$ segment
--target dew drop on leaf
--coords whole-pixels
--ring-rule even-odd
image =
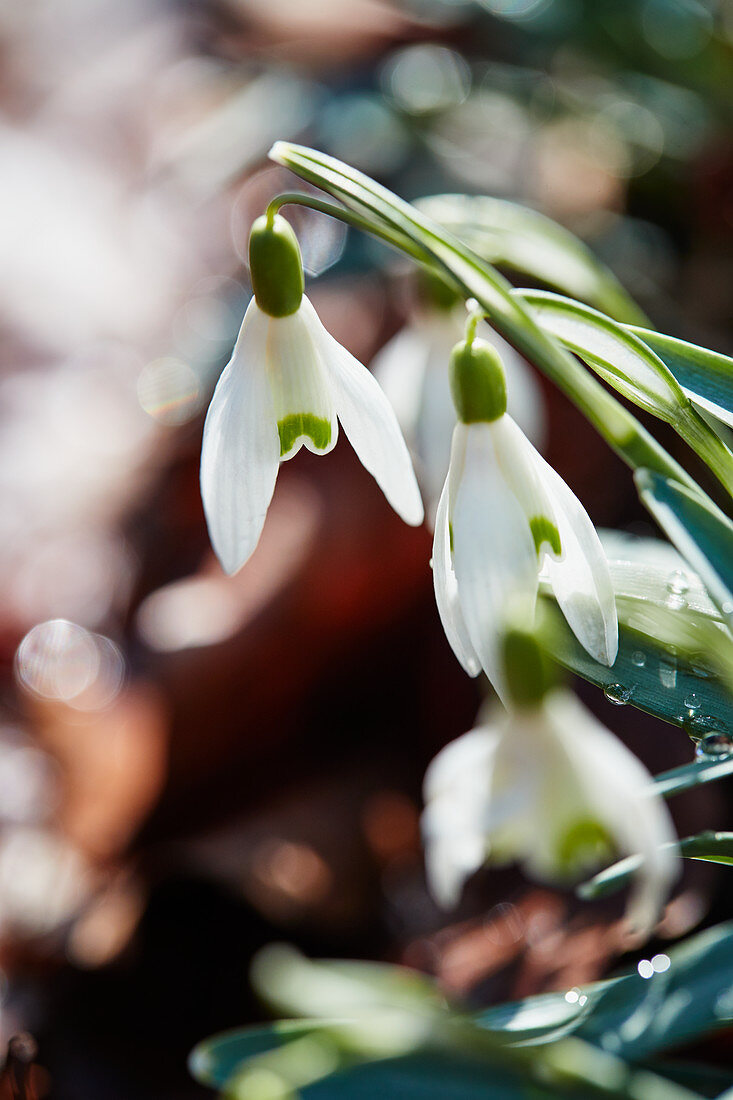
[[[733,752],[733,738],[730,734],[722,732],[710,732],[703,736],[696,748],[696,757],[705,759],[728,756]]]
[[[633,692],[633,688],[627,688],[620,684],[616,683],[604,686],[604,694],[607,700],[614,705],[619,706],[625,705],[630,699]]]

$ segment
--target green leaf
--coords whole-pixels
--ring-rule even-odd
[[[533,1100],[558,1095],[532,1087],[509,1070],[493,1066],[489,1074],[485,1066],[463,1059],[451,1058],[426,1051],[394,1059],[354,1065],[303,1089],[301,1095],[307,1100],[373,1100],[378,1097],[388,1100],[448,1100]],[[263,1027],[241,1029],[224,1036],[216,1036],[197,1047],[191,1056],[190,1067],[193,1076],[203,1084],[223,1088],[243,1063],[281,1045],[285,1041],[281,1023]],[[328,1034],[330,1025],[315,1021],[287,1024],[292,1034]]]
[[[464,1100],[579,1097],[602,1095],[647,1100],[690,1100],[710,1092],[694,1092],[698,1076],[688,1068],[677,1085],[672,1065],[669,1078],[660,1077],[665,1065],[629,1066],[624,1060],[639,1062],[733,1021],[733,926],[721,924],[654,958],[648,981],[637,972],[557,994],[546,994],[492,1008],[469,1017],[448,1012],[443,1025],[428,1038],[433,1045],[418,1046],[396,1058],[373,1060],[368,1052],[360,1059],[360,1033],[370,1018],[338,1022],[326,1019],[283,1022],[231,1031],[200,1043],[190,1058],[191,1073],[202,1083],[221,1088],[242,1077],[247,1066],[277,1068],[286,1086],[301,1079],[303,1100],[371,1100],[375,1096],[396,1100],[412,1097],[422,1100]],[[316,1079],[311,1051],[320,1047],[323,1052],[340,1048],[346,1057],[321,1060],[321,1070],[338,1064],[338,1070],[324,1079]],[[384,973],[377,976],[376,985],[382,988]],[[298,1060],[308,1048],[305,1066]]]
[[[512,294],[512,287],[494,268],[444,228],[370,178],[336,159],[309,148],[287,142],[277,142],[270,151],[271,158],[339,199],[350,212],[376,227],[374,231],[401,247],[404,240],[410,243],[404,250],[418,257],[434,272],[444,278],[466,298],[475,298],[486,312],[493,327],[562,389],[631,468],[647,467],[695,487],[695,483],[630,412],[553,339],[539,328],[521,300]]]
[[[686,765],[661,773],[655,777],[655,784],[658,792],[665,797],[669,797],[702,784],[719,780],[733,774],[733,755],[720,760],[710,759],[709,760],[699,759],[690,764]]]
[[[629,325],[629,329],[662,359],[690,399],[733,428],[733,359],[727,356],[661,333],[634,325]]]
[[[645,324],[643,314],[610,270],[597,259],[588,247],[569,231],[536,210],[501,199],[463,194],[433,195],[416,201],[415,207],[449,230],[486,261],[529,275],[536,280],[595,306],[620,321],[632,324]]]
[[[573,1003],[578,1007],[583,998],[587,998],[578,1009],[576,1035],[621,1057],[636,1060],[645,1059],[733,1022],[733,924],[723,924],[702,933],[669,950],[669,968],[645,980],[635,971],[623,977],[581,987],[572,991]],[[546,1036],[552,1038],[566,994],[558,993],[498,1007],[480,1014],[479,1019],[486,1027],[511,1027],[513,1013],[520,1021],[523,1014],[530,1012],[531,1028],[527,1032],[520,1026],[513,1026],[512,1031],[515,1040],[529,1039],[536,1043],[541,1036],[541,1015],[546,1014]]]
[[[561,615],[554,617],[550,653],[563,666],[602,689],[611,703],[618,705],[628,704],[682,728],[697,739],[717,729],[733,729],[733,692],[716,666],[716,662],[728,656],[732,659],[730,637],[716,622],[691,612],[669,610],[642,599],[630,599],[617,595],[617,609],[619,617],[619,647],[617,659],[611,669],[597,662],[584,650]]]
[[[683,1086],[694,1090],[710,1100],[722,1100],[720,1094],[722,1090],[733,1084],[733,1071],[721,1067],[685,1062],[654,1059],[647,1063],[649,1069]]]
[[[691,405],[690,400],[664,362],[648,345],[631,331],[598,311],[562,296],[543,291],[517,290],[515,294],[527,303],[541,327],[561,341],[566,348],[576,354],[617,391],[644,410],[668,422],[708,465],[729,491],[733,492],[733,453],[717,433]]]
[[[639,469],[634,476],[640,497],[672,542],[697,572],[728,623],[733,627],[733,522],[707,498],[688,487],[649,470]]]
[[[682,410],[689,408],[689,401],[678,382],[662,360],[640,339],[627,329],[602,313],[573,300],[550,292],[520,289],[513,292],[531,308],[535,318],[543,329],[559,339],[567,348],[582,358],[603,378],[624,396],[650,413],[672,423]]]
[[[728,865],[733,864],[733,833],[725,832],[704,831],[698,834],[679,840],[680,851],[683,856]],[[588,899],[606,896],[623,888],[634,873],[641,866],[642,860],[638,855],[633,855],[617,862],[600,872],[577,888],[579,896]]]

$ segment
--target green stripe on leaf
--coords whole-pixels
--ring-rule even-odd
[[[281,457],[289,453],[293,448],[298,439],[308,436],[318,450],[325,450],[331,441],[331,424],[329,420],[310,413],[295,413],[287,416],[278,422],[278,430],[280,441],[280,453]]]

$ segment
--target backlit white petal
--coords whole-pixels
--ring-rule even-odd
[[[279,440],[265,368],[266,343],[269,320],[258,308],[253,297],[245,315],[231,360],[221,375],[210,404],[204,428],[201,463],[201,493],[212,545],[225,571],[233,574],[245,563],[258,542],[275,485],[280,451]]]
[[[375,378],[325,330],[308,299],[304,295],[301,310],[320,353],[323,366],[330,382],[333,401],[339,419],[359,459],[375,479],[396,512],[410,525],[419,525],[424,519],[423,507],[411,460],[394,412]]]
[[[560,476],[537,454],[537,459],[546,491],[552,500],[562,548],[560,559],[548,553],[543,562],[557,601],[573,632],[589,654],[601,663],[610,666],[615,662],[618,650],[618,624],[614,592],[608,563],[596,530],[581,503]]]
[[[415,441],[424,378],[429,352],[429,345],[420,329],[406,324],[377,354],[371,362],[372,373],[379,383],[393,408],[402,431],[409,444]]]
[[[648,935],[659,918],[663,904],[679,868],[679,852],[673,823],[664,800],[654,791],[652,777],[635,755],[568,692],[555,692],[546,700],[544,709],[555,739],[564,746],[582,788],[584,801],[589,810],[607,829],[621,855],[641,855],[642,861],[628,905],[627,916],[638,931]]]
[[[467,785],[485,795],[488,788],[496,746],[503,723],[498,723],[496,728],[486,725],[478,726],[445,746],[434,758],[426,770],[423,786],[423,793],[426,803],[446,795],[464,801],[464,793]]]
[[[425,777],[424,792],[426,807],[422,819],[426,867],[429,887],[438,902],[448,908],[456,903],[465,880],[484,863],[487,849],[485,814],[495,748],[499,738],[499,729],[477,727],[445,747],[432,762]]]
[[[447,478],[440,498],[437,511],[433,547],[433,578],[437,607],[447,639],[461,665],[470,676],[477,676],[481,670],[481,663],[471,642],[461,609],[455,575],[453,571],[452,558],[450,547],[450,534],[448,508],[449,504],[449,483]]]
[[[530,609],[534,607],[538,584],[537,560],[532,538],[525,514],[507,484],[497,462],[493,434],[495,424],[457,425],[454,436],[465,440],[465,460],[462,475],[458,475],[455,495],[451,492],[451,510],[454,548],[453,559],[461,609],[470,639],[484,670],[501,698],[505,698],[504,678],[499,657],[499,637],[505,623],[505,615],[508,601],[522,596]],[[451,458],[451,481],[454,476],[454,462]]]
[[[496,423],[497,452],[503,472],[535,529],[535,535],[543,576],[548,578],[558,603],[575,635],[590,655],[603,664],[613,665],[618,649],[618,626],[614,593],[608,563],[596,530],[581,503],[559,475],[540,455],[508,415]],[[542,541],[542,523],[544,519],[555,526],[560,548],[559,557],[548,540]]]
[[[297,312],[286,317],[270,319],[267,331],[266,350],[267,373],[272,395],[273,407],[280,434],[283,461],[293,457],[303,445],[314,453],[325,454],[336,445],[338,429],[334,405],[330,391],[330,383],[322,364],[319,351],[313,339],[307,311],[302,306]]]

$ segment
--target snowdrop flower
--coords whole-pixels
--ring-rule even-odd
[[[419,525],[423,518],[423,508],[410,458],[391,406],[374,377],[324,329],[303,289],[303,271],[298,243],[289,224],[277,214],[270,220],[266,215],[255,221],[250,239],[250,266],[254,296],[248,307],[231,358],[216,387],[205,422],[201,464],[201,491],[211,541],[225,571],[233,574],[247,561],[259,540],[281,462],[293,457],[303,445],[314,453],[325,454],[336,445],[339,420],[362,463],[377,481],[391,505],[408,524]]]
[[[432,762],[425,777],[423,828],[429,886],[437,900],[445,906],[455,905],[465,880],[484,864],[520,860],[531,877],[566,884],[620,855],[640,855],[641,861],[626,915],[637,932],[650,934],[678,869],[678,851],[673,824],[664,801],[654,791],[651,777],[639,760],[567,690],[539,682],[542,678],[530,672],[524,679],[524,693],[511,712],[498,714],[448,745]]]
[[[503,677],[498,656],[498,642],[508,601],[521,596],[533,613],[540,573],[546,578],[565,617],[580,643],[593,658],[608,666],[614,664],[618,647],[618,623],[609,567],[597,534],[584,508],[559,475],[541,457],[506,410],[506,389],[502,364],[494,348],[474,338],[471,321],[467,340],[457,345],[451,357],[451,387],[459,419],[453,433],[449,470],[437,508],[433,555],[434,584],[438,608],[448,640],[466,671],[475,677],[482,668],[503,699]]]
[[[425,496],[429,523],[433,522],[438,501],[448,466],[455,415],[450,390],[448,365],[452,349],[461,338],[465,324],[465,311],[455,295],[446,286],[450,299],[435,299],[435,292],[428,292],[432,299],[381,350],[372,362],[373,372],[393,406],[405,437],[415,458],[418,477]],[[522,357],[483,321],[478,326],[478,335],[497,349],[505,363],[508,411],[535,445],[541,448],[545,432],[544,413],[540,389],[533,373]]]

